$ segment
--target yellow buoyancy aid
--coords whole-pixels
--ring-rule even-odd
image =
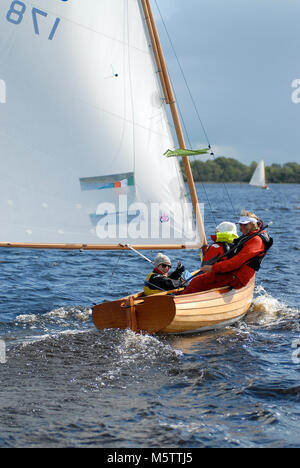
[[[152,276],[158,274],[152,271],[147,276],[145,280],[144,287],[144,295],[146,295],[147,296],[156,294],[162,292],[162,290],[161,289],[157,289],[156,290],[155,285],[151,285],[151,280]]]

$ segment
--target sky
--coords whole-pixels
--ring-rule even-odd
[[[267,165],[275,163],[300,162],[300,0],[152,0],[152,6],[157,22],[169,70],[175,90],[177,102],[182,113],[184,125],[187,129],[187,145],[195,149],[208,145],[194,106],[194,102],[216,157],[221,156],[232,157],[246,164],[263,159]],[[187,81],[190,94],[187,90],[170,43],[168,36],[171,38],[173,46]]]

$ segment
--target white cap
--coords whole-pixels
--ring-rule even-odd
[[[165,255],[161,253],[158,253],[154,261],[154,266],[157,267],[161,264],[166,264],[171,266],[171,262],[168,256]]]
[[[235,224],[230,222],[223,222],[216,227],[216,232],[222,233],[226,232],[229,232],[235,234],[237,237],[237,229]]]
[[[246,216],[241,216],[238,223],[240,224],[257,223],[258,223],[259,220],[255,218]]]

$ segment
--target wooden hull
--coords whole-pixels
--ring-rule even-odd
[[[247,313],[252,301],[255,282],[255,277],[247,286],[239,290],[233,290],[227,287],[203,292],[184,295],[173,295],[168,292],[146,297],[141,293],[108,303],[104,303],[93,307],[93,320],[96,327],[100,329],[111,328],[129,328],[137,332],[168,334],[175,334],[196,333],[226,326],[239,320]]]
[[[245,287],[239,290],[234,290],[227,288],[218,289],[214,290],[175,297],[174,300],[176,307],[176,313],[172,322],[159,332],[169,334],[195,333],[212,329],[223,327],[240,320],[248,311],[252,301],[255,283],[254,279]]]

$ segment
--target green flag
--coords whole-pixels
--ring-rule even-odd
[[[164,156],[169,157],[176,157],[193,156],[202,154],[206,154],[209,152],[209,148],[205,148],[203,149],[195,150],[181,149],[177,149],[173,151],[171,150],[167,150],[164,154]]]

